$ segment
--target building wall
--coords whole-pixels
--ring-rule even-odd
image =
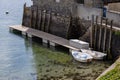
[[[33,0],[33,6],[37,6],[42,9],[53,11],[53,12],[66,15],[75,13],[76,4],[74,0]],[[55,2],[58,1],[60,2]]]
[[[77,11],[77,15],[78,17],[83,18],[87,20],[91,20],[91,16],[94,15],[102,16],[102,9],[94,8],[87,7],[82,5],[78,5]]]
[[[115,12],[108,11],[106,17],[109,19],[115,21],[113,22],[115,26],[120,27],[120,11],[119,13]]]
[[[98,7],[96,8],[101,7],[103,6],[103,4],[102,0],[84,0],[84,5],[87,7]]]
[[[91,16],[93,15],[102,16],[103,14],[103,10],[99,8],[94,8],[90,7],[92,8],[81,5],[78,5],[77,12],[77,16],[81,18],[82,19],[83,18],[87,20],[91,20]],[[111,20],[114,20],[114,25],[118,27],[120,27],[120,12],[108,11],[106,13],[106,17]]]
[[[109,11],[110,10],[116,11],[120,12],[120,3],[110,3],[112,4],[108,4]]]

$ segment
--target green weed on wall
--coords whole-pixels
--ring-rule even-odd
[[[115,35],[120,36],[120,31],[115,31],[114,33]]]
[[[115,68],[110,71],[100,78],[97,80],[120,80],[120,63],[115,63],[117,64]]]

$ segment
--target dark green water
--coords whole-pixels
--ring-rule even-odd
[[[26,1],[29,5],[31,1],[27,0],[0,0],[0,80],[78,80],[93,80],[103,71],[110,65],[110,62],[96,61],[91,62],[93,63],[85,64],[79,63],[73,60],[72,57],[65,52],[54,51],[47,48],[45,48],[38,44],[37,43],[28,41],[23,38],[22,37],[9,32],[9,26],[12,25],[21,24],[22,18],[23,5]],[[5,12],[9,11],[8,12],[10,13],[6,15]]]

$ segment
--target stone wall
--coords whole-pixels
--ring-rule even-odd
[[[84,5],[78,5],[77,12],[77,16],[81,18],[82,20],[83,18],[87,20],[91,20],[91,16],[93,15],[102,16],[102,9],[95,8],[83,6]]]
[[[110,20],[113,20],[115,22],[113,24],[117,27],[119,27],[120,29],[120,12],[107,11],[106,17]]]
[[[41,10],[45,9],[43,10],[47,10],[57,13],[67,15],[74,14],[76,9],[76,2],[75,4],[74,0],[33,0],[33,6],[38,6]],[[58,1],[59,1],[59,2],[58,3]]]
[[[87,7],[95,7],[99,8],[103,6],[103,1],[101,0],[84,0],[84,5]]]
[[[91,20],[91,16],[93,15],[97,16],[95,15],[99,16],[102,16],[103,14],[103,10],[99,8],[94,8],[90,7],[92,8],[81,5],[78,5],[77,12],[77,16],[81,18],[82,20],[83,18],[87,20]],[[106,17],[110,20],[114,20],[114,26],[119,27],[120,27],[120,12],[111,11],[107,11],[106,13]]]
[[[116,11],[120,12],[120,3],[110,3],[112,4],[108,4],[109,11],[110,10]]]
[[[23,22],[23,24],[22,25],[32,28],[46,32],[53,34],[57,36],[58,36],[69,39],[70,38],[77,38],[81,35],[78,35],[81,33],[79,25],[78,27],[77,24],[74,24],[74,26],[72,20],[72,16],[68,15],[63,15],[57,14],[53,12],[44,10],[42,10],[34,6],[30,6],[32,7],[24,7],[25,11],[24,9]],[[71,36],[71,32],[72,34],[75,36]],[[76,20],[75,17],[74,19]]]

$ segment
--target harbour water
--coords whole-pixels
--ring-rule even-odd
[[[86,64],[80,63],[75,61],[71,56],[71,55],[66,52],[54,50],[52,50],[48,48],[46,48],[39,44],[33,41],[34,42],[31,42],[25,39],[21,36],[17,35],[14,34],[9,32],[9,27],[10,25],[14,25],[21,24],[22,20],[23,6],[26,1],[29,6],[31,3],[31,1],[27,0],[0,0],[0,80],[96,80],[94,79],[102,73],[102,71],[103,71],[110,66],[111,62],[105,61],[93,61],[92,63]],[[6,12],[9,12],[7,15]]]

